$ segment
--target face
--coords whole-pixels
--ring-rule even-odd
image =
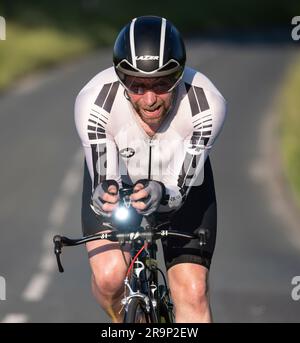
[[[133,78],[134,85],[130,88],[136,92],[127,92],[131,103],[137,113],[144,122],[149,125],[156,125],[160,123],[166,115],[172,104],[173,96],[173,91],[169,92],[162,92],[166,88],[163,82],[164,82],[163,78]]]

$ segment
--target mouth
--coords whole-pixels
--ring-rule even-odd
[[[142,110],[146,117],[153,118],[160,117],[162,113],[162,108],[163,110],[162,106],[160,106],[158,107],[153,110],[148,110],[144,109]]]

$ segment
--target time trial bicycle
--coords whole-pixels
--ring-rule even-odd
[[[63,246],[75,246],[97,240],[109,240],[113,242],[119,242],[121,247],[128,243],[130,244],[131,263],[126,267],[128,267],[124,282],[124,296],[121,302],[124,310],[124,323],[171,323],[175,320],[172,301],[169,287],[168,287],[166,278],[162,270],[158,267],[157,254],[157,245],[156,241],[160,239],[168,239],[168,237],[175,237],[186,240],[195,238],[199,240],[200,247],[204,247],[208,239],[208,231],[202,228],[196,230],[193,234],[181,232],[169,229],[170,225],[169,221],[155,225],[146,218],[146,224],[126,231],[121,231],[116,227],[109,224],[102,228],[111,232],[99,233],[83,237],[79,239],[71,239],[67,237],[58,235],[54,236],[53,240],[54,244],[54,252],[56,256],[59,271],[64,272],[60,257]],[[126,217],[124,211],[130,207],[130,202],[129,197],[133,189],[123,189],[119,190],[120,196],[120,218]],[[162,282],[159,281],[159,272],[162,277]]]

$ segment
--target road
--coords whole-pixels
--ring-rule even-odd
[[[1,204],[0,209],[1,242],[0,257],[0,275],[6,280],[6,300],[0,300],[0,322],[107,322],[107,317],[95,302],[90,291],[90,272],[84,247],[68,249],[63,256],[65,274],[58,274],[52,254],[51,237],[54,233],[61,233],[75,237],[81,236],[80,212],[82,156],[73,118],[73,106],[76,95],[83,85],[100,70],[111,65],[111,50],[104,50],[62,67],[28,79],[1,96],[0,103]],[[278,216],[274,212],[269,192],[263,181],[255,171],[260,168],[262,143],[261,128],[275,96],[283,76],[295,53],[295,49],[280,43],[251,40],[245,42],[230,40],[208,40],[198,41],[194,39],[187,44],[188,64],[204,73],[215,83],[228,102],[228,117],[222,133],[211,155],[214,170],[218,202],[218,231],[217,244],[211,271],[210,283],[213,314],[216,322],[292,322],[300,320],[300,301],[293,301],[291,297],[291,280],[296,275],[300,275],[300,248],[292,240],[284,216]]]

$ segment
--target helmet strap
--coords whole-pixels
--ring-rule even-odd
[[[126,89],[124,89],[124,95],[127,100],[130,101],[130,98],[129,97]]]

